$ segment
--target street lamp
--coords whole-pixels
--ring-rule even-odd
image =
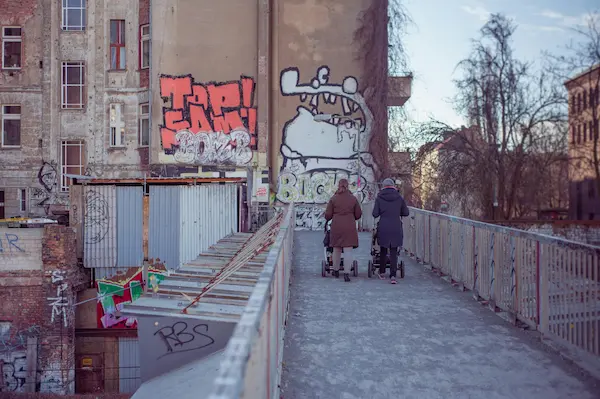
[[[343,121],[350,121],[354,123],[354,121],[352,118],[335,114],[317,114],[312,117],[316,121],[328,121],[334,118],[338,118]],[[358,150],[357,169],[358,176],[357,181],[357,188],[361,188],[361,156],[360,129],[357,129],[357,146]]]

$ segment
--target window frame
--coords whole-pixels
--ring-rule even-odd
[[[138,141],[138,146],[142,148],[149,147],[150,139],[150,108],[149,103],[140,103],[139,106]],[[148,143],[144,144],[142,140],[143,136],[143,121],[148,120],[148,132],[147,137]],[[148,111],[144,113],[143,108],[148,106]]]
[[[82,5],[78,6],[70,6],[69,3],[70,0],[62,0],[61,15],[61,30],[65,32],[81,32],[86,30],[87,26],[87,7],[86,0],[80,0]],[[68,10],[79,10],[81,19],[81,25],[68,25]]]
[[[80,139],[60,140],[60,192],[69,192],[69,178],[66,177],[68,169],[73,168],[79,168],[79,174],[83,175],[85,167],[85,141]],[[67,148],[71,146],[79,148],[79,164],[71,164],[67,158]]]
[[[124,116],[124,103],[109,103],[109,146],[114,147],[121,148],[125,146],[124,142],[125,140],[125,124],[123,116]],[[115,109],[115,121],[112,117],[112,112],[113,106]],[[117,130],[121,129],[120,130],[120,134],[117,134]]]
[[[27,212],[27,190],[26,188],[22,188],[20,189],[19,190],[19,208],[20,212]]]
[[[61,61],[61,109],[66,110],[71,110],[84,109],[86,105],[85,96],[86,98],[86,86],[85,82],[86,78],[86,66],[84,61]],[[79,87],[80,101],[79,103],[68,103],[68,87]],[[79,68],[80,76],[80,83],[68,83],[68,70],[71,68]]]
[[[109,54],[110,70],[115,71],[125,71],[127,68],[126,61],[127,59],[126,54],[127,49],[126,46],[126,39],[125,35],[126,31],[126,25],[124,19],[109,19]],[[113,22],[117,22],[117,33],[116,31],[117,42],[113,43],[112,40],[112,32]],[[115,50],[115,65],[113,68],[113,60],[112,56],[113,52],[113,47]],[[122,62],[123,66],[121,69],[121,49],[123,49],[123,58]]]
[[[21,148],[21,126],[19,126],[19,145],[5,145],[5,139],[4,124],[6,120],[17,120],[21,121],[22,112],[22,108],[21,104],[1,104],[0,107],[0,148],[14,149],[15,148]],[[19,107],[19,114],[11,114],[5,113],[5,107]]]
[[[150,65],[150,24],[140,25],[140,32],[139,55],[139,64],[140,70],[144,70],[149,69]],[[148,65],[144,65],[144,43],[148,42]],[[144,28],[148,28],[147,34],[144,34]]]
[[[3,26],[1,32],[1,46],[2,44],[0,65],[1,69],[6,70],[18,70],[22,69],[23,63],[23,30],[22,26]],[[19,67],[10,67],[5,65],[5,43],[20,43],[20,48],[21,50],[19,62]],[[19,29],[20,31],[19,36],[9,36],[5,34],[6,29]]]

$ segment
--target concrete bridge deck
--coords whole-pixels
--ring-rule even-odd
[[[492,399],[563,399],[574,397],[581,399],[600,398],[600,387],[596,380],[582,374],[580,370],[543,345],[535,333],[522,330],[506,322],[475,301],[468,292],[460,292],[410,259],[403,257],[407,266],[405,279],[394,285],[366,276],[370,234],[361,232],[361,245],[357,251],[360,267],[359,276],[347,284],[341,279],[321,278],[319,266],[323,256],[322,232],[297,231],[294,238],[295,247],[290,309],[284,349],[281,397],[285,399],[323,398],[360,399],[410,398],[421,399],[479,398]]]

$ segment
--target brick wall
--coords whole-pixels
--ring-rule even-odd
[[[44,393],[69,394],[74,392],[74,305],[77,291],[86,286],[90,277],[78,266],[75,249],[75,232],[70,227],[53,225],[40,229],[14,229],[20,234],[40,234],[39,246],[37,246],[38,256],[43,265],[36,270],[26,265],[20,270],[0,269],[0,321],[8,332],[3,335],[2,339],[4,344],[0,350],[0,359],[5,361],[6,370],[17,367],[22,375],[15,377],[13,373],[1,373],[9,378],[0,385],[0,393],[3,395],[9,392],[23,392],[34,386],[36,391]],[[32,384],[25,385],[25,376],[32,365],[36,367],[36,373]],[[36,337],[35,347],[27,348],[27,337]],[[34,364],[28,357],[33,354],[38,355]]]

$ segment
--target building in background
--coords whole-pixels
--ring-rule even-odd
[[[31,0],[18,5],[0,6],[3,56],[0,77],[0,104],[2,112],[2,156],[0,160],[0,217],[64,214],[68,206],[69,176],[86,175],[99,178],[184,177],[244,177],[248,179],[247,201],[256,204],[299,202],[303,219],[320,220],[321,209],[341,177],[347,177],[363,203],[372,201],[374,179],[388,150],[382,146],[372,146],[373,130],[384,136],[387,122],[378,119],[381,112],[373,107],[402,106],[410,96],[411,76],[392,78],[384,85],[383,100],[366,97],[372,67],[387,63],[366,56],[367,49],[354,36],[362,25],[370,27],[387,18],[380,2],[330,0],[320,3],[275,0],[268,2],[253,0],[202,1],[182,0],[99,0]],[[373,37],[368,46],[388,40]],[[331,115],[330,119],[315,119],[315,114]],[[375,29],[362,30],[367,36]]]
[[[92,2],[84,0],[66,0],[54,1],[38,0],[0,6],[0,27],[2,31],[2,62],[0,76],[0,97],[2,135],[0,165],[0,217],[63,214],[68,205],[69,175],[94,175],[108,177],[143,177],[147,168],[150,130],[148,86],[149,76],[149,1],[128,0]]]
[[[599,134],[600,116],[600,64],[599,64],[565,82],[569,97],[569,128],[570,132],[569,145],[569,219],[574,220],[600,220],[600,178],[599,174],[600,150]]]
[[[412,165],[411,154],[408,150],[402,152],[391,152],[388,154],[389,158],[390,171],[389,176],[396,181],[399,189],[405,200],[409,206],[414,206],[414,196],[412,176]]]

